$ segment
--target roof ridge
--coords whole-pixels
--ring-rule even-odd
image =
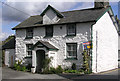
[[[93,10],[97,9],[95,10],[100,9],[107,9],[105,8],[101,8],[103,7],[99,8],[90,8],[77,10],[66,11],[60,12],[63,13],[69,12],[80,11],[89,10]]]
[[[77,10],[66,11],[60,12],[63,13],[69,12],[80,11],[89,10],[102,9],[106,9],[101,7],[99,8],[90,8]],[[33,15],[29,17],[34,17],[38,16],[43,17],[40,15]]]
[[[39,16],[41,15],[31,15],[33,16],[29,16],[32,17]]]

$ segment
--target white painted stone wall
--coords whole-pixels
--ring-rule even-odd
[[[120,68],[120,34],[118,37],[118,65]]]
[[[12,67],[14,65],[12,65],[11,64],[12,60],[13,60],[13,64],[15,63],[15,49],[5,49],[5,65],[9,66],[7,67]],[[12,57],[13,55],[13,59],[12,58],[11,60]]]
[[[57,22],[61,19],[55,14],[57,13],[54,13],[52,9],[51,9],[47,10],[47,11],[43,17],[43,24],[52,24]]]
[[[97,24],[93,25],[93,49],[92,58],[93,56],[92,61],[92,69],[94,73],[96,73],[109,70],[113,69],[118,68],[118,37],[117,30],[115,28],[115,26],[114,26],[112,21],[107,11],[96,23]]]
[[[118,37],[118,50],[120,50],[120,34]]]
[[[56,67],[59,65],[60,65],[65,68],[66,67],[71,67],[72,63],[76,63],[78,67],[81,67],[82,65],[82,54],[83,50],[82,43],[88,41],[90,41],[90,35],[91,35],[90,31],[91,25],[93,23],[79,23],[81,24],[76,24],[77,30],[77,35],[75,36],[66,36],[67,32],[66,34],[66,25],[56,25],[54,26],[54,30],[53,37],[51,37],[45,38],[45,27],[41,27],[35,28],[34,29],[33,39],[25,39],[26,33],[25,29],[20,29],[16,31],[16,60],[25,60],[23,59],[26,55],[26,44],[30,44],[32,43],[34,44],[40,40],[47,41],[54,45],[55,46],[59,49],[55,54],[55,55],[50,54],[50,53],[54,51],[49,51],[49,52],[49,56],[53,56],[54,58],[52,59],[56,61],[54,63],[53,61],[53,66]],[[77,56],[78,60],[65,60],[66,58],[66,43],[77,43]],[[34,49],[33,52],[33,57],[32,59],[33,61],[36,60],[36,56],[35,55],[36,51]],[[35,61],[33,65],[36,65]]]

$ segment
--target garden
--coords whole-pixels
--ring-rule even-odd
[[[74,62],[71,67],[72,68],[69,68],[63,69],[60,65],[56,68],[51,67],[49,66],[51,61],[51,58],[48,58],[44,59],[43,64],[43,68],[41,72],[39,73],[42,74],[58,74],[62,73],[69,74],[90,74],[91,72],[89,65],[89,61],[90,57],[88,54],[88,51],[85,50],[83,53],[83,64],[82,68],[78,69],[77,70],[76,65]],[[20,63],[22,63],[22,61],[18,61],[18,62],[14,64],[14,68],[12,68],[18,71],[31,72],[31,69],[32,65],[30,64],[26,65],[28,66],[24,66]]]

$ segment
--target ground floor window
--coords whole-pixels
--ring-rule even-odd
[[[67,58],[75,58],[76,60],[77,56],[77,43],[68,43],[66,44],[67,48]]]
[[[26,46],[27,56],[32,56],[32,48],[33,44],[27,44]]]

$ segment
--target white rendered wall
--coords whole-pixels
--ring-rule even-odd
[[[118,37],[118,50],[120,50],[120,34]]]
[[[26,55],[26,44],[30,44],[32,43],[34,44],[40,40],[47,41],[51,43],[52,45],[56,46],[59,50],[55,53],[56,55],[50,54],[50,52],[48,53],[52,56],[53,55],[54,59],[57,62],[54,62],[53,66],[58,67],[56,66],[61,65],[63,67],[69,67],[73,64],[71,63],[76,63],[77,66],[80,67],[82,66],[82,54],[83,50],[82,43],[88,41],[90,41],[90,37],[91,33],[90,32],[90,28],[92,23],[78,23],[80,24],[76,24],[77,32],[76,36],[66,36],[67,32],[66,34],[66,25],[55,25],[53,29],[54,29],[53,37],[50,37],[46,38],[45,35],[45,27],[41,27],[35,28],[34,29],[33,39],[25,39],[26,33],[25,29],[20,29],[16,31],[16,60],[25,60],[23,59]],[[65,60],[66,58],[66,43],[77,43],[77,56],[78,60]],[[32,59],[34,62],[33,66],[34,65],[36,65],[35,61],[33,60],[36,60],[36,56],[37,55],[33,54],[34,57]],[[33,53],[36,53],[35,49],[34,51],[33,49]]]
[[[118,68],[118,36],[117,31],[107,11],[96,23],[97,24],[93,25],[93,49],[92,58],[93,56],[92,61],[92,69],[94,73],[96,73],[109,70],[113,69]]]
[[[12,67],[14,65],[11,66],[12,59],[13,61],[13,65],[15,63],[15,49],[5,49],[5,65],[9,66],[8,67]],[[13,59],[10,58],[12,58],[12,57],[13,55]]]

